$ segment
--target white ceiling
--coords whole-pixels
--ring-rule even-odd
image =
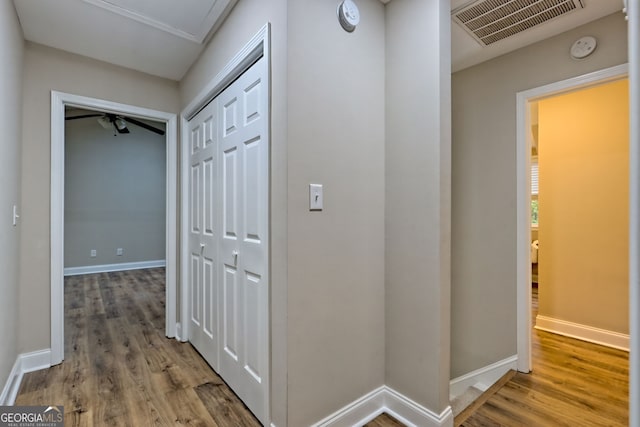
[[[180,80],[202,51],[210,34],[214,31],[238,0],[13,0],[26,38],[31,41],[166,78]],[[520,48],[584,24],[622,9],[624,0],[583,0],[584,8],[488,46],[481,46],[452,20],[452,70],[457,71]],[[451,0],[452,10],[466,5],[474,0]],[[385,4],[391,0],[380,0]]]
[[[14,0],[15,5],[26,39],[38,43],[170,79],[180,80],[202,51],[208,37],[238,0]]]

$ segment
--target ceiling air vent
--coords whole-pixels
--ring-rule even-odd
[[[480,0],[452,11],[452,18],[461,26],[475,39],[482,45],[486,46],[546,22],[552,19],[584,7],[583,0]]]

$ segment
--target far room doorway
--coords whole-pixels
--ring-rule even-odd
[[[156,275],[156,282],[163,282],[164,299],[157,307],[162,311],[155,316],[163,334],[168,337],[175,337],[176,315],[177,180],[177,139],[175,114],[53,91],[52,95],[51,126],[51,366],[61,363],[65,356],[65,298],[64,275],[91,273],[104,274],[108,271],[154,266],[160,263],[166,264],[166,274]],[[141,176],[122,179],[126,169],[135,157],[155,158],[156,170],[150,177],[161,182],[155,190],[156,201],[152,203],[143,195],[128,191],[124,199],[141,199],[144,203],[131,203],[134,209],[128,212],[117,199],[125,193],[118,193],[117,188],[136,189],[132,179],[142,180]],[[156,155],[125,144],[123,136],[141,135],[141,132],[159,135],[163,147],[154,147]],[[142,247],[152,245],[161,259],[141,261]],[[93,144],[84,142],[73,130],[76,126],[97,137]],[[67,131],[76,141],[69,143],[76,149],[66,152],[65,141]],[[142,229],[142,238],[127,240],[133,229]],[[65,164],[65,157],[82,159],[73,166]],[[126,232],[108,230],[118,223]],[[156,221],[149,219],[149,209],[156,211]],[[131,149],[139,151],[128,156],[121,155]],[[66,116],[93,116],[66,120]],[[155,243],[151,234],[162,235]],[[70,127],[64,126],[71,122],[78,122]],[[114,144],[113,138],[120,138],[118,144]]]
[[[88,355],[95,360],[102,346],[105,351],[112,351],[114,344],[122,341],[122,330],[128,331],[123,335],[131,335],[136,326],[143,326],[160,336],[164,335],[166,280],[165,270],[166,224],[166,133],[164,123],[68,106],[65,110],[64,219],[64,260],[65,346],[68,360],[72,363]],[[102,330],[102,338],[95,341],[98,324]]]
[[[531,386],[552,379],[554,390],[574,396],[570,405],[576,408],[590,407],[599,418],[596,423],[615,422],[625,426],[628,421],[629,347],[629,155],[629,123],[627,66],[622,65],[524,92],[518,94],[518,326],[518,370],[532,373],[527,380]]]

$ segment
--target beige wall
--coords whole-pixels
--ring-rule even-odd
[[[22,124],[22,82],[24,43],[20,26],[12,2],[5,1],[0,3],[0,77],[0,128],[3,134],[0,143],[0,215],[0,308],[0,388],[5,384],[19,351],[18,351],[19,251],[19,233],[23,227],[21,223],[16,227],[12,226],[13,205],[20,207],[20,164]]]
[[[22,155],[22,220],[20,276],[21,291],[20,300],[20,353],[50,348],[50,140],[50,104],[51,90],[92,97],[169,112],[177,112],[179,108],[177,83],[105,63],[27,42],[25,56],[24,87],[24,115]]]
[[[386,70],[386,244],[386,384],[439,414],[449,405],[449,355],[450,227],[451,127],[450,59],[445,53],[450,51],[450,7],[448,1],[403,0],[388,3],[386,21],[387,47]]]
[[[358,2],[362,22],[352,34],[342,30],[336,17],[336,3],[323,0],[298,0],[288,2],[288,207],[289,353],[289,426],[307,426],[384,384],[384,306],[385,94],[385,8],[378,0],[362,0]],[[311,213],[308,209],[308,183],[324,184],[324,211]]]
[[[272,28],[270,48],[271,52],[271,141],[271,236],[271,324],[272,328],[271,343],[271,420],[277,427],[287,426],[287,221],[287,116],[287,87],[287,0],[241,0],[236,5],[222,26],[215,34],[198,60],[192,67],[180,83],[180,96],[182,109],[192,101],[198,93],[266,23],[270,23]]]
[[[146,130],[133,124],[127,125],[130,133],[114,135],[114,128],[104,129],[95,117],[65,121],[65,159],[64,268],[161,260],[165,260],[166,190],[166,137]],[[156,128],[164,129],[164,123],[147,122]],[[92,113],[85,110],[74,111],[72,116]],[[116,255],[116,248],[123,248],[123,255]],[[97,257],[89,256],[92,249],[97,251]]]
[[[629,112],[628,79],[614,82],[539,101],[540,230],[539,237],[541,247],[539,273],[539,315],[625,334],[629,331],[628,269],[629,265]]]
[[[516,124],[516,92],[521,91],[627,62],[626,22],[620,12],[586,25],[471,68],[453,74],[453,175],[452,248],[452,378],[456,377],[516,354]],[[598,48],[590,57],[581,61],[572,60],[567,51],[577,38],[588,34],[598,38]]]
[[[439,53],[448,50],[449,2],[404,1],[390,11],[376,0],[364,0],[359,3],[362,19],[354,34],[345,33],[336,22],[335,5],[322,0],[272,1],[240,1],[201,58],[181,83],[181,99],[184,107],[268,19],[272,25],[272,157],[271,174],[272,208],[272,420],[276,425],[302,426],[311,424],[386,382],[438,413],[448,405],[449,337],[449,254],[450,126],[449,59]],[[324,212],[308,212],[308,183],[324,184]],[[423,39],[437,40],[446,35],[425,53]],[[417,208],[409,224],[402,224],[411,208]],[[385,231],[385,215],[391,215],[393,226]],[[387,51],[385,39],[392,36],[393,51]],[[385,252],[385,237],[396,232]],[[392,266],[394,274],[385,274],[385,263]],[[416,26],[406,26],[406,21],[421,22]],[[388,103],[385,94],[393,94],[393,101]],[[393,193],[393,204],[384,202]],[[406,269],[407,258],[415,261]],[[385,312],[385,300],[392,305]],[[395,150],[398,145],[411,151]]]

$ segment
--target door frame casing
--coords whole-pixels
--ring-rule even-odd
[[[181,150],[180,174],[181,182],[181,215],[180,224],[181,234],[180,251],[181,259],[180,263],[181,303],[181,309],[180,322],[177,326],[177,337],[184,342],[188,341],[189,335],[189,298],[190,292],[188,278],[188,240],[189,196],[189,147],[188,122],[238,77],[248,69],[261,57],[265,57],[267,64],[267,80],[270,86],[270,74],[269,41],[270,27],[267,23],[236,55],[214,78],[207,83],[187,106],[182,111],[180,115]],[[270,87],[266,92],[270,95]]]
[[[177,301],[176,297],[177,245],[177,179],[178,175],[177,140],[177,114],[56,91],[51,91],[51,203],[50,207],[51,247],[50,277],[51,287],[51,365],[60,364],[64,358],[64,191],[65,107],[69,106],[109,113],[122,114],[141,119],[147,119],[165,123],[166,153],[166,204],[165,255],[166,259],[165,316],[165,335],[171,338],[176,336],[176,317]]]
[[[180,321],[176,327],[177,338],[184,342],[189,341],[189,329],[191,284],[189,282],[189,192],[189,121],[240,76],[262,57],[266,61],[266,81],[267,85],[266,96],[271,97],[271,85],[270,24],[266,23],[227,64],[223,69],[206,84],[183,110],[180,115],[180,131],[181,155],[180,168],[181,190],[181,202],[180,228],[181,232],[180,251],[180,267],[179,274],[181,286],[180,293]],[[266,312],[268,328],[266,351],[269,353],[265,355],[266,359],[267,373],[265,394],[267,413],[267,419],[271,419],[270,391],[271,377],[271,287],[269,287],[268,305]],[[267,183],[268,204],[267,215],[267,234],[270,235],[271,225],[270,207],[271,201],[270,183]],[[269,150],[270,152],[271,118],[270,110],[271,103],[269,99],[267,117],[267,131]],[[266,276],[271,285],[271,254],[269,243],[266,268]],[[270,177],[270,164],[268,166]],[[270,163],[270,154],[268,158]]]
[[[517,266],[516,272],[517,294],[516,300],[517,312],[517,369],[521,372],[530,372],[532,368],[531,347],[532,336],[531,311],[531,252],[530,248],[531,224],[531,197],[530,168],[531,153],[530,112],[529,103],[538,100],[551,96],[569,92],[621,79],[628,76],[629,69],[628,64],[623,64],[549,84],[517,93],[516,98],[517,129],[516,150],[517,176],[517,236],[516,240],[517,248],[516,254]]]

